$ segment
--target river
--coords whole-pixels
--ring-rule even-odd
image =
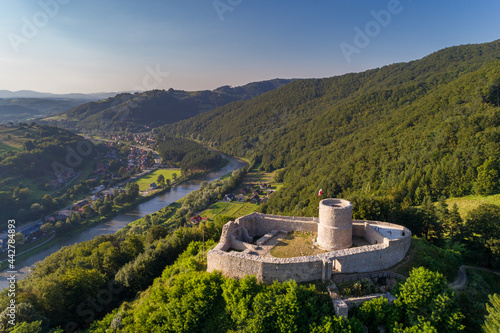
[[[16,264],[16,276],[17,280],[23,279],[29,274],[31,266],[44,259],[64,246],[69,246],[81,242],[90,240],[99,235],[114,233],[125,226],[134,221],[147,215],[151,214],[176,201],[184,197],[191,192],[200,188],[200,185],[202,181],[210,182],[219,178],[228,173],[245,166],[245,163],[232,158],[230,158],[230,163],[221,169],[194,180],[188,181],[172,188],[171,190],[159,195],[127,212],[86,230],[79,234],[32,256],[20,263]],[[5,271],[0,274],[0,289],[8,288],[8,283],[7,278],[10,274]]]

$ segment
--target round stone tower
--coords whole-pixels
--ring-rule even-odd
[[[348,248],[352,246],[352,213],[353,207],[351,202],[341,199],[323,199],[319,205],[319,219],[317,243],[322,248],[330,251]]]

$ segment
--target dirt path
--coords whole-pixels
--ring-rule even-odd
[[[466,284],[467,280],[467,276],[465,271],[464,266],[460,266],[458,270],[458,272],[457,279],[453,282],[448,284],[449,287],[454,290],[459,290],[464,288]]]
[[[480,267],[471,266],[465,265],[463,265],[459,267],[457,279],[453,282],[447,285],[452,289],[457,290],[463,289],[466,285],[467,281],[467,275],[465,271],[467,269],[471,269],[483,271],[495,274],[500,276],[500,272],[495,271],[491,269]]]

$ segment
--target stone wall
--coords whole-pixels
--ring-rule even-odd
[[[318,224],[312,220],[314,218],[292,217],[284,217],[276,216],[272,215],[256,214],[255,219],[255,227],[253,230],[256,236],[267,234],[273,230],[280,230],[288,232],[296,231],[318,233]]]
[[[365,230],[366,224],[365,226],[365,221],[358,221],[354,220],[353,223],[352,235],[358,237],[364,237],[365,235]]]
[[[318,224],[314,222],[314,218],[294,217],[288,217],[271,215],[267,215],[259,213],[253,213],[237,219],[228,223],[228,230],[227,234],[220,238],[225,240],[225,242],[230,242],[231,237],[228,236],[232,234],[235,235],[237,240],[249,242],[245,239],[245,235],[249,235],[251,237],[260,237],[273,231],[276,230],[287,232],[298,231],[316,233],[318,232]]]
[[[365,223],[365,233],[364,237],[372,244],[379,244],[383,243],[388,239],[385,237],[377,231],[375,229],[372,225]]]
[[[235,278],[242,278],[248,275],[255,275],[258,280],[270,283],[277,281],[281,282],[291,279],[301,282],[323,279],[330,279],[333,271],[341,273],[361,273],[386,269],[395,265],[403,259],[410,245],[411,239],[411,232],[407,228],[389,223],[373,221],[353,221],[353,234],[360,237],[364,237],[375,244],[329,252],[313,256],[286,258],[263,257],[253,254],[243,241],[237,239],[236,234],[241,235],[244,227],[252,237],[264,234],[272,230],[279,230],[290,231],[297,230],[311,232],[315,232],[318,224],[311,218],[299,218],[272,216],[254,213],[228,223],[224,226],[220,243],[207,254],[208,266],[207,271],[221,270],[224,275]],[[371,225],[378,225],[403,230],[406,236],[396,239],[388,239],[376,231]],[[231,251],[230,248],[242,250],[242,252]]]
[[[235,278],[242,278],[248,275],[255,275],[258,280],[264,281],[262,273],[262,263],[246,253],[233,251],[229,252],[222,251],[215,248],[207,253],[207,271],[211,272],[215,270],[221,271],[225,276]]]
[[[383,297],[388,299],[389,304],[393,304],[396,298],[390,293],[388,292],[383,294],[376,294],[355,298],[343,299],[337,300],[333,300],[334,311],[337,316],[341,316],[348,317],[348,311],[354,306],[358,307],[364,303],[373,299]]]

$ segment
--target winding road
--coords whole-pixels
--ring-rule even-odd
[[[447,285],[452,289],[455,290],[459,290],[463,289],[466,285],[467,281],[467,275],[465,271],[467,269],[471,269],[483,271],[495,274],[500,276],[500,272],[495,271],[487,268],[464,265],[462,265],[459,267],[457,279],[453,282]]]

